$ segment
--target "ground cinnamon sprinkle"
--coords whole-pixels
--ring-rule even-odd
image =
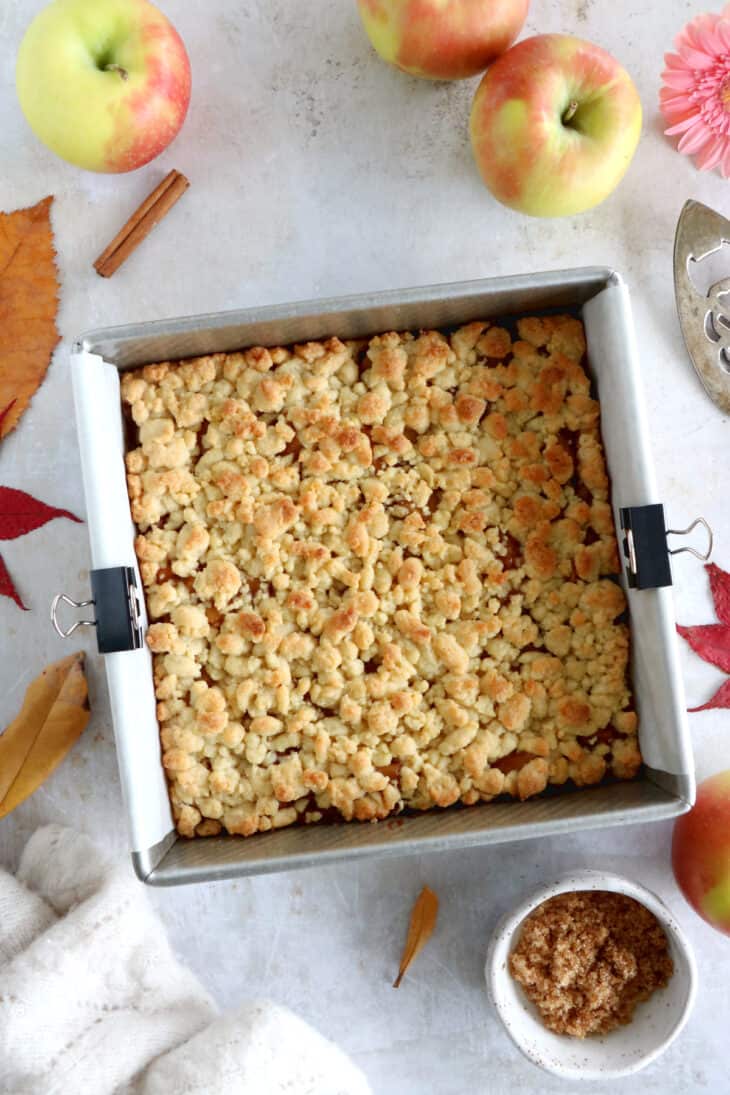
[[[510,957],[510,970],[539,1012],[545,1026],[556,1033],[582,1038],[592,1034],[604,1034],[631,1021],[637,1005],[650,997],[654,991],[665,986],[674,972],[665,932],[653,914],[637,901],[619,893],[582,891],[561,894],[543,903],[524,922],[517,946]]]

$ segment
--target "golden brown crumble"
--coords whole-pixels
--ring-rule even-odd
[[[581,1038],[595,1034],[604,1034],[631,1021],[637,1006],[667,984],[673,973],[673,965],[665,932],[656,918],[645,906],[623,894],[603,891],[591,892],[563,893],[541,904],[524,922],[518,943],[509,960],[510,970],[538,1011],[543,1024],[552,1031]]]
[[[631,779],[641,764],[627,671],[628,645],[614,529],[598,423],[599,411],[582,364],[585,348],[582,324],[571,317],[521,319],[515,333],[481,321],[451,333],[385,334],[358,342],[324,341],[151,365],[122,376],[122,396],[140,440],[127,457],[128,483],[148,610],[163,754],[177,827],[184,836],[255,832],[334,817],[371,821],[401,810],[483,802],[503,794],[525,799],[555,783],[595,784],[607,774]]]

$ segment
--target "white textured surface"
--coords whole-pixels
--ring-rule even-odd
[[[169,0],[164,5],[188,45],[195,77],[191,113],[179,140],[158,162],[130,176],[95,178],[52,158],[27,131],[13,94],[13,65],[17,43],[41,0],[4,0],[0,6],[0,210],[31,204],[52,191],[62,287],[60,326],[64,339],[43,387],[16,433],[0,449],[0,480],[80,513],[82,500],[66,354],[72,337],[88,327],[314,296],[594,263],[613,264],[625,274],[632,291],[660,492],[673,525],[681,527],[701,512],[716,526],[717,561],[730,568],[730,513],[724,476],[730,439],[728,423],[707,400],[684,356],[673,303],[670,254],[677,214],[690,195],[728,213],[728,183],[698,173],[664,141],[656,105],[662,54],[683,22],[704,8],[695,0],[533,0],[529,30],[574,32],[600,43],[620,58],[636,78],[646,109],[645,131],[634,166],[616,194],[594,212],[561,222],[533,222],[496,206],[481,186],[471,163],[465,123],[474,84],[429,85],[387,70],[371,55],[350,0],[207,0],[206,5]],[[292,1007],[355,1055],[380,1095],[461,1095],[466,1091],[557,1093],[566,1089],[521,1059],[488,1007],[481,979],[487,935],[498,914],[539,881],[576,866],[595,865],[634,875],[664,895],[696,946],[700,975],[699,1003],[685,1033],[668,1054],[639,1077],[593,1089],[600,1093],[725,1092],[728,942],[693,916],[675,890],[668,867],[669,826],[661,826],[479,851],[338,868],[152,894],[176,946],[224,1006],[264,993]],[[47,624],[47,605],[57,589],[79,597],[87,591],[88,552],[85,527],[57,521],[1,550],[32,612],[23,615],[7,600],[0,603],[3,644],[0,726],[15,713],[26,684],[42,665],[68,651]],[[126,845],[101,660],[90,658],[94,721],[61,770],[0,828],[0,860],[11,864],[39,821],[77,824],[120,853]],[[90,264],[139,201],[172,165],[189,175],[193,187],[174,212],[112,280],[97,279]],[[412,900],[425,881],[442,896],[437,933],[396,995],[391,988]],[[714,713],[691,717],[699,776],[730,766],[730,714]],[[687,624],[712,618],[704,572],[693,560],[681,556],[675,564],[678,617]],[[720,674],[682,651],[689,700],[702,703],[720,681]]]
[[[0,1089],[7,1095],[211,1095],[210,1076],[221,1076],[226,1095],[369,1095],[371,1089],[349,1058],[291,1012],[270,1002],[252,1001],[219,1016],[211,998],[191,971],[174,955],[164,929],[125,863],[110,861],[94,842],[72,829],[50,824],[38,830],[25,847],[16,877],[0,868],[0,978],[4,987],[0,1002]],[[282,1043],[292,1047],[289,1056],[280,1052]]]

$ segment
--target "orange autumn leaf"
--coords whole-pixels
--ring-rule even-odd
[[[15,427],[45,375],[59,337],[56,322],[59,288],[50,213],[53,198],[49,196],[34,206],[9,213],[0,213],[0,417],[0,439]]]
[[[392,987],[398,988],[407,970],[431,936],[437,920],[439,903],[436,894],[424,885],[412,912],[406,941],[397,977]]]
[[[84,654],[77,652],[49,666],[28,686],[20,713],[0,736],[0,818],[4,817],[40,786],[60,762],[85,728],[90,716],[87,685],[84,673]]]

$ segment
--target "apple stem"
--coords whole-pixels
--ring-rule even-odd
[[[122,79],[126,81],[129,77],[127,70],[121,66],[115,63],[110,63],[104,66],[104,71],[111,72],[118,72]]]
[[[579,105],[576,100],[572,100],[569,104],[562,118],[562,123],[565,125],[569,124],[577,112]]]

